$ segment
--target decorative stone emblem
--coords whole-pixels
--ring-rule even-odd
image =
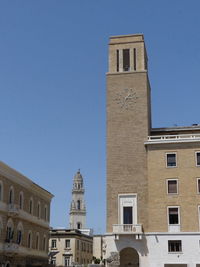
[[[123,109],[133,109],[135,103],[138,98],[135,91],[132,89],[131,88],[129,89],[125,88],[127,89],[123,89],[121,93],[117,93],[116,98],[117,99],[115,99],[118,105]]]

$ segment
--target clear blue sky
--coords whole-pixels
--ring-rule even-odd
[[[68,226],[68,215],[71,197],[72,178],[79,167],[85,179],[87,210],[87,226],[95,229],[95,233],[105,232],[105,198],[106,163],[105,136],[106,127],[105,106],[105,74],[107,70],[107,46],[109,36],[144,32],[149,60],[149,73],[152,90],[153,127],[180,125],[189,125],[200,122],[199,102],[200,96],[200,0],[175,0],[177,1],[121,0],[19,0],[11,1],[1,0],[0,5],[0,89],[1,93],[0,104],[0,159],[32,179],[55,195],[51,208],[51,227]]]

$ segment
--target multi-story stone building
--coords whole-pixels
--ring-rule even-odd
[[[50,255],[50,263],[56,266],[71,266],[79,264],[87,264],[92,263],[93,252],[92,248],[93,240],[92,236],[86,235],[82,233],[79,230],[75,229],[52,229],[50,232],[50,236],[51,236],[49,245]]]
[[[148,74],[148,63],[143,34],[111,37],[109,47],[109,70],[107,74],[107,233],[104,238],[104,256],[107,260],[107,265],[151,267],[200,267],[200,262],[200,164],[200,125],[185,127],[161,128],[153,128],[151,122],[151,91]]]
[[[48,251],[49,229],[50,207],[50,203],[53,195],[33,182],[29,179],[0,161],[0,266],[8,267],[41,266],[46,266],[48,263]]]

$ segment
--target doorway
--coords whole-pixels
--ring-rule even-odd
[[[131,247],[123,249],[120,253],[120,267],[139,267],[139,256],[137,251],[133,248],[129,248]]]

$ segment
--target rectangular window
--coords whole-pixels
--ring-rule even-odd
[[[177,180],[173,180],[169,179],[171,180],[167,180],[167,186],[168,194],[178,194],[178,181]]]
[[[182,244],[181,240],[168,240],[168,252],[182,252]]]
[[[54,255],[51,260],[51,264],[56,265],[56,257]]]
[[[123,219],[123,223],[126,224],[133,224],[133,212],[132,207],[123,207],[123,217],[124,217]]]
[[[167,160],[167,167],[176,167],[177,166],[176,159],[176,153],[168,153],[166,154]]]
[[[196,166],[200,166],[200,152],[196,152]]]
[[[67,239],[65,241],[65,248],[70,248],[70,241],[71,240]]]
[[[79,250],[79,240],[77,240],[77,250]]]
[[[136,72],[136,48],[134,48],[133,54],[134,56],[134,60],[133,58],[134,62],[134,69]]]
[[[64,266],[70,266],[70,257],[68,256],[64,256]]]
[[[129,49],[123,49],[123,70],[125,71],[129,71],[130,69],[130,55],[129,51],[130,53]]]
[[[116,60],[117,72],[119,72],[119,50],[116,50],[116,58],[117,56]]]
[[[168,219],[169,225],[175,225],[173,224],[178,225],[179,223],[179,208],[177,207],[169,207],[168,210]]]
[[[51,248],[56,248],[57,246],[57,242],[56,241],[58,240],[52,239],[51,244]]]

